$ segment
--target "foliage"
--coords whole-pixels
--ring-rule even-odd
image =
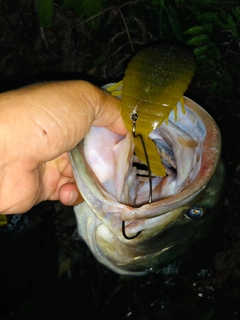
[[[240,23],[240,2],[236,1],[188,1],[159,1],[155,8],[158,12],[159,18],[166,17],[162,20],[162,33],[165,39],[171,37],[176,39],[185,44],[192,49],[195,56],[197,65],[196,72],[196,77],[198,81],[198,87],[203,87],[210,97],[216,94],[221,99],[227,102],[231,97],[232,93],[238,89],[234,87],[236,84],[235,77],[239,76],[234,70],[239,63],[238,52],[238,46],[240,39],[239,27]],[[173,10],[173,6],[177,14],[172,15]],[[167,31],[171,29],[172,32]],[[161,11],[164,11],[164,15]]]
[[[40,23],[43,28],[48,28],[52,26],[53,5],[53,1],[51,0],[38,0],[37,5],[39,21]]]
[[[118,0],[113,3],[108,0],[66,0],[62,1],[58,0],[38,0],[38,10],[39,22],[42,28],[43,32],[62,21],[64,30],[63,34],[66,39],[65,46],[69,45],[69,52],[74,42],[73,34],[77,34],[88,43],[91,50],[89,64],[86,68],[88,73],[104,79],[112,79],[117,80],[122,77],[128,61],[134,53],[143,47],[158,42],[168,41],[181,43],[187,46],[195,56],[197,65],[195,78],[196,86],[204,89],[208,96],[217,95],[225,101],[229,99],[230,92],[236,91],[236,79],[239,75],[236,70],[239,65],[238,49],[240,38],[239,26],[240,22],[240,1],[208,0],[203,1],[197,0],[138,0],[128,1]]]

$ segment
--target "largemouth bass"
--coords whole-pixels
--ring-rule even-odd
[[[214,221],[223,188],[225,174],[223,165],[220,157],[221,151],[221,136],[218,126],[211,116],[200,106],[189,98],[184,97],[185,114],[183,114],[181,102],[177,104],[176,110],[170,113],[167,125],[165,121],[148,135],[156,145],[167,175],[162,177],[153,175],[151,179],[152,187],[152,202],[149,204],[149,182],[148,171],[134,155],[134,147],[135,139],[130,131],[126,136],[120,136],[105,128],[92,127],[87,135],[70,153],[71,160],[76,182],[85,201],[74,208],[76,216],[78,232],[82,239],[86,242],[96,259],[116,273],[132,275],[140,275],[150,272],[154,272],[183,254],[192,243],[208,236],[214,227]]]

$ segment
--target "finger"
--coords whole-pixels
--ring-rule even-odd
[[[65,205],[74,206],[79,204],[84,201],[75,183],[74,182],[72,183],[68,183],[63,185],[59,190],[59,200]]]
[[[118,134],[122,135],[126,135],[127,133],[127,129],[126,129],[123,121],[121,115],[121,100],[118,99],[112,96],[107,92],[101,90],[99,94],[99,99],[94,102],[95,110],[95,119],[92,126],[96,126],[107,127]]]

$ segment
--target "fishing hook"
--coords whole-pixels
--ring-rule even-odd
[[[136,134],[136,122],[138,118],[136,111],[133,111],[132,115],[131,113],[131,120],[133,121],[132,132],[134,138],[140,138],[144,153],[147,165],[148,170],[149,184],[149,198],[148,202],[149,204],[152,203],[152,183],[150,165],[149,160],[144,140],[141,134]],[[130,240],[136,238],[142,231],[137,232],[137,234],[132,237],[128,237],[126,234],[125,229],[125,221],[122,221],[122,233],[125,239]]]

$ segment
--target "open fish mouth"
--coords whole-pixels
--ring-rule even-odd
[[[151,203],[149,203],[149,183],[148,168],[138,160],[134,154],[134,138],[130,132],[124,137],[116,134],[105,128],[92,127],[88,134],[70,153],[74,174],[78,187],[84,198],[85,202],[75,208],[79,234],[88,245],[95,257],[102,263],[115,272],[122,274],[142,274],[153,271],[160,266],[170,262],[185,251],[191,243],[201,238],[206,238],[211,231],[216,215],[216,208],[219,202],[224,182],[224,168],[220,159],[221,149],[221,136],[217,125],[210,115],[202,108],[193,101],[184,96],[185,115],[179,103],[175,112],[171,112],[168,123],[164,123],[151,132],[149,136],[155,143],[159,153],[159,160],[164,165],[167,175],[163,177],[151,175]]]

